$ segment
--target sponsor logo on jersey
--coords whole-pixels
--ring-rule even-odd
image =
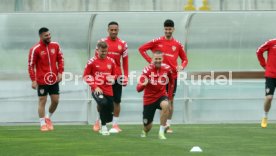
[[[45,51],[41,51],[40,56],[41,54],[41,56],[46,54]]]
[[[176,50],[176,46],[172,46],[172,50],[175,51]]]
[[[159,44],[158,47],[163,47],[163,45],[161,44]]]

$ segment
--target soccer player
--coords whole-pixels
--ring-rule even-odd
[[[265,92],[264,111],[264,117],[262,118],[261,125],[262,128],[266,128],[267,126],[268,115],[271,105],[275,89],[276,85],[276,39],[274,39],[266,42],[258,48],[257,52],[257,56],[261,66],[265,69],[265,80],[266,78],[265,87]],[[262,53],[266,52],[267,50],[267,59],[266,61]]]
[[[116,74],[116,66],[114,60],[111,58],[107,57],[108,47],[109,46],[105,43],[107,42],[100,41],[97,45],[97,56],[95,56],[89,60],[85,68],[83,76],[84,79],[88,84],[91,88],[93,97],[97,103],[97,107],[100,115],[101,124],[101,128],[100,133],[103,135],[108,135],[110,134],[106,125],[106,123],[108,123],[112,121],[113,115],[113,94],[112,85],[114,82],[116,77],[115,72]]]
[[[162,51],[156,51],[153,56],[152,63],[145,67],[137,85],[137,91],[140,92],[144,90],[143,101],[144,105],[143,110],[143,120],[144,128],[142,131],[141,137],[147,137],[148,133],[152,127],[152,123],[156,109],[161,109],[159,136],[160,139],[166,139],[165,135],[164,135],[166,127],[166,121],[169,115],[169,111],[168,94],[170,99],[172,98],[173,86],[169,84],[169,92],[167,95],[166,87],[169,81],[173,81],[172,75],[172,71],[169,65],[162,63],[163,57]]]
[[[110,130],[111,133],[117,133],[123,131],[119,128],[118,124],[120,111],[120,107],[122,92],[122,86],[126,86],[128,82],[128,60],[127,43],[119,38],[118,37],[119,28],[119,24],[113,21],[108,24],[108,32],[109,36],[100,40],[106,42],[108,46],[108,52],[107,56],[114,59],[114,60],[116,64],[116,75],[118,75],[118,79],[117,79],[112,87],[113,87],[114,113],[113,122],[113,126]],[[93,127],[93,131],[98,131],[100,123],[99,124],[99,119],[97,119]],[[123,69],[123,74],[121,68],[121,66]],[[121,64],[121,60],[122,58],[122,62]]]
[[[165,36],[160,37],[146,43],[141,46],[140,45],[139,51],[146,61],[150,63],[153,61],[147,53],[147,50],[151,50],[154,54],[155,51],[162,51],[164,59],[163,58],[163,63],[168,64],[172,69],[174,81],[173,80],[174,88],[173,96],[174,98],[175,92],[176,94],[177,82],[177,78],[178,72],[182,71],[186,66],[188,64],[188,60],[185,53],[183,45],[180,42],[173,38],[174,26],[174,22],[169,19],[164,22],[164,30]],[[173,111],[173,99],[169,101],[170,105],[170,112],[169,117],[166,124],[168,128],[167,133],[172,133],[173,131],[170,126],[171,126],[171,122]],[[178,65],[177,61],[178,57],[180,57],[182,61],[181,65]]]
[[[39,115],[41,128],[39,129],[42,131],[46,131],[53,130],[54,128],[50,118],[51,118],[57,107],[59,102],[59,83],[62,79],[62,74],[64,70],[64,64],[63,55],[60,48],[59,43],[51,41],[51,35],[48,28],[43,27],[39,29],[40,41],[31,48],[29,53],[28,66],[28,70],[30,78],[32,82],[32,88],[37,90],[38,95],[39,99],[38,112]],[[49,112],[45,115],[45,107],[48,93],[51,99],[51,104],[49,108]]]

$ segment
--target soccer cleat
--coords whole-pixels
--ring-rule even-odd
[[[48,125],[43,125],[40,127],[40,131],[43,132],[49,131],[48,127],[46,126]]]
[[[111,133],[119,133],[119,131],[117,129],[113,128],[112,128],[108,131]]]
[[[263,119],[262,117],[261,126],[262,128],[266,128],[267,126],[267,120],[268,120],[265,116]]]
[[[168,139],[166,138],[164,132],[159,132],[159,136],[158,134],[159,138],[159,139],[164,140]]]
[[[54,130],[54,128],[51,120],[49,119],[51,118],[45,118],[45,121],[48,128],[48,130]]]
[[[147,131],[146,133],[143,129],[142,132],[140,136],[143,138],[147,137]]]
[[[173,131],[168,125],[165,130],[165,133],[173,133]]]
[[[95,124],[93,126],[93,131],[98,132],[99,132],[100,128],[100,121],[98,120],[96,120]]]
[[[117,124],[114,124],[112,127],[112,129],[116,129],[119,133],[120,132],[122,131]]]
[[[103,136],[107,136],[111,134],[108,132],[110,131],[106,130],[101,129],[100,131],[99,129],[99,133],[103,135]]]

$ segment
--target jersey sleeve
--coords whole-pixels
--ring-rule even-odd
[[[257,55],[257,57],[261,66],[265,68],[266,67],[266,63],[265,58],[264,59],[263,53],[268,50],[270,46],[270,42],[268,42],[270,41],[266,42],[258,48],[256,53]]]
[[[144,90],[146,86],[147,85],[143,85],[146,81],[150,81],[148,79],[149,72],[150,74],[150,70],[149,66],[148,66],[144,68],[143,72],[140,77],[138,83],[136,87],[137,92],[140,92]]]
[[[124,76],[127,77],[128,77],[129,72],[128,65],[128,48],[127,43],[125,43],[122,56],[123,64]]]
[[[180,46],[179,50],[180,48],[179,57],[180,57],[182,62],[181,65],[183,68],[183,69],[187,66],[188,62],[188,59],[184,50],[184,46],[182,44],[178,45]]]
[[[59,45],[58,44],[58,48],[56,49],[58,49],[57,56],[58,67],[58,71],[61,75],[64,71],[64,61],[63,54]]]
[[[147,54],[147,50],[152,50],[154,47],[156,40],[151,40],[153,41],[150,41],[146,43],[139,47],[139,51],[143,58],[149,63],[153,62],[152,61],[151,57]]]
[[[30,78],[32,81],[36,81],[36,77],[35,74],[36,76],[35,72],[36,74],[35,68],[37,61],[37,56],[38,58],[37,53],[35,50],[36,49],[31,48],[29,53],[28,64],[28,70]]]
[[[93,68],[93,60],[89,60],[87,64],[86,65],[85,70],[84,68],[83,78],[86,83],[93,89],[91,90],[94,90],[98,87],[95,82],[94,79],[93,74],[92,76],[93,70],[92,72]]]

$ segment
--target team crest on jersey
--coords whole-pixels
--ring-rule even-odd
[[[107,68],[110,69],[111,69],[111,64],[107,64]]]
[[[40,94],[44,94],[44,89],[41,89],[39,90]]]
[[[55,53],[55,49],[51,49],[51,53],[54,54]]]
[[[175,51],[176,50],[176,46],[172,46],[172,50]]]
[[[122,50],[122,46],[120,45],[118,45],[118,50]]]

